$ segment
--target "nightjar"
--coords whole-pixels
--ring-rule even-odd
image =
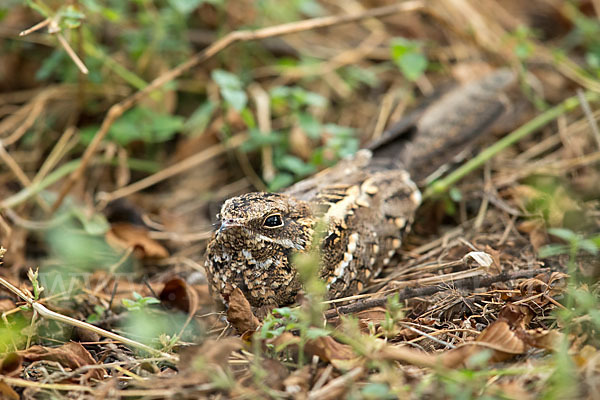
[[[327,230],[321,242],[321,259],[320,277],[326,282],[330,298],[339,298],[359,293],[389,262],[401,245],[403,235],[410,229],[415,213],[421,202],[421,194],[415,182],[419,182],[482,136],[504,112],[506,103],[503,93],[515,80],[510,70],[501,69],[475,82],[453,89],[396,124],[378,140],[351,158],[343,160],[336,165],[296,184],[281,193],[250,193],[228,199],[222,206],[219,217],[221,225],[208,244],[205,267],[212,293],[226,303],[233,288],[240,288],[252,306],[280,306],[293,303],[302,287],[291,259],[294,253],[309,250],[317,220],[324,220]]]

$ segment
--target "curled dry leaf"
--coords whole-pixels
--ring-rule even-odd
[[[181,278],[175,278],[166,282],[164,287],[160,293],[159,297],[162,303],[169,308],[172,308],[180,310],[192,316],[195,314],[198,309],[199,303],[198,295],[194,288],[189,285]]]
[[[486,252],[478,251],[472,251],[468,253],[462,258],[463,262],[468,262],[469,259],[471,259],[481,267],[485,268],[489,268],[493,263],[493,257]]]
[[[536,253],[537,253],[542,246],[548,243],[545,225],[543,221],[539,219],[533,219],[522,222],[518,226],[518,231],[528,234],[531,243]]]
[[[70,342],[56,348],[52,348],[38,345],[30,347],[29,349],[19,352],[20,356],[25,360],[30,361],[38,361],[43,360],[54,361],[67,368],[76,369],[88,365],[96,365],[97,363],[91,355],[80,343]],[[90,378],[102,380],[106,372],[102,369],[91,369],[84,377],[83,381]]]
[[[373,307],[368,309],[360,311],[352,315],[358,320],[359,327],[363,333],[369,333],[369,325],[379,326],[381,322],[385,320],[386,310],[384,307]],[[328,320],[328,321],[332,326],[337,327],[341,324],[341,318],[338,316],[333,318]]]
[[[305,346],[306,353],[311,356],[316,355],[323,361],[328,362],[339,360],[349,360],[357,357],[351,346],[339,343],[336,340],[329,336],[322,336],[315,339],[308,340]]]
[[[335,366],[348,366],[353,364],[359,358],[352,349],[352,347],[338,342],[330,336],[323,336],[309,340],[305,343],[304,350],[308,360],[317,355],[321,361],[332,363]],[[292,357],[296,357],[299,350],[300,337],[296,336],[290,332],[284,332],[275,338],[267,340],[266,343],[274,347],[277,352],[284,349],[290,352]],[[349,363],[346,361],[352,361]]]
[[[19,400],[20,398],[19,394],[12,389],[9,385],[4,382],[0,381],[0,398],[9,400],[10,399]]]
[[[136,256],[141,259],[146,258],[165,258],[169,256],[168,251],[159,243],[149,237],[148,230],[144,227],[123,222],[119,222],[111,224],[111,228],[106,234],[106,241],[112,246],[122,250],[132,248],[133,246]]]
[[[524,335],[521,335],[527,344],[533,347],[539,348],[550,351],[558,351],[560,344],[564,337],[562,333],[556,330],[544,330],[540,328],[532,330],[527,330]]]
[[[525,338],[525,329],[531,320],[533,314],[529,308],[521,305],[517,305],[509,304],[500,311],[498,319],[483,330],[474,342],[466,343],[459,347],[448,351],[441,356],[442,362],[446,367],[452,367],[464,365],[475,355],[483,351],[491,351],[489,362],[496,362],[504,361],[511,358],[516,355],[523,354],[530,348],[528,342]]]
[[[0,375],[5,376],[15,376],[20,374],[22,366],[23,359],[18,353],[12,352],[6,354],[0,361]]]
[[[541,307],[551,302],[548,298],[552,298],[563,293],[566,288],[566,280],[569,275],[559,272],[553,272],[550,274],[541,274],[535,277],[527,279],[520,283],[518,287],[522,296],[526,298],[541,294],[546,296],[538,297],[531,300]]]
[[[242,348],[242,343],[238,338],[230,337],[219,340],[206,340],[201,346],[192,346],[185,348],[185,351],[181,352],[180,359],[178,366],[182,371],[198,371],[198,366],[204,366],[201,369],[205,371],[207,365],[225,367],[228,361],[228,358],[231,353]]]
[[[247,299],[239,288],[235,288],[229,298],[229,307],[227,311],[227,319],[236,329],[241,334],[248,331],[255,331],[260,325],[258,318],[253,314],[252,309]]]

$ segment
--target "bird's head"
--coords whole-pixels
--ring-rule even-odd
[[[255,192],[246,194],[228,199],[223,205],[218,216],[221,225],[216,234],[218,240],[226,238],[231,247],[237,246],[247,248],[249,243],[260,248],[276,246],[287,250],[305,250],[311,241],[313,220],[312,213],[308,203],[297,200],[290,196],[284,194]]]

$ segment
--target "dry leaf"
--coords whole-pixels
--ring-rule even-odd
[[[311,356],[316,355],[323,361],[330,362],[337,360],[349,360],[357,357],[351,346],[339,343],[336,340],[329,336],[322,336],[308,341],[305,345],[305,352]]]
[[[36,345],[18,353],[26,360],[31,361],[49,360],[57,362],[63,366],[74,370],[83,366],[98,364],[90,354],[81,344],[73,342],[69,342],[60,347],[54,348]],[[105,372],[103,369],[92,369],[84,376],[100,380],[104,378]]]
[[[189,286],[182,278],[175,278],[166,282],[164,287],[160,293],[159,297],[162,303],[169,308],[174,308],[182,311],[192,316],[197,312],[199,302],[198,295],[193,287]]]
[[[454,349],[445,352],[441,357],[443,364],[448,367],[454,367],[464,365],[476,354],[482,351],[492,351],[489,361],[494,362],[504,361],[511,358],[516,355],[525,353],[530,347],[524,338],[525,334],[525,328],[531,320],[533,314],[528,307],[519,305],[507,304],[500,312],[497,320],[484,329],[474,342],[466,343]]]
[[[22,365],[22,357],[18,353],[12,352],[7,354],[1,359],[0,364],[0,375],[7,376],[16,376],[20,374]]]
[[[0,399],[10,399],[19,400],[20,398],[19,394],[12,389],[9,385],[4,382],[0,381]]]
[[[363,333],[369,333],[369,325],[372,324],[376,327],[379,326],[382,321],[385,320],[386,309],[383,307],[375,307],[360,311],[352,315],[358,320],[359,327]],[[338,327],[342,322],[341,318],[337,315],[336,317],[329,319],[328,322],[330,324],[334,327]]]
[[[536,253],[537,253],[542,246],[548,243],[545,225],[543,221],[539,219],[533,219],[522,222],[518,225],[518,229],[520,232],[527,233],[529,237],[531,243]]]
[[[255,331],[260,325],[258,318],[253,314],[251,306],[239,288],[235,288],[229,298],[229,306],[227,312],[227,319],[236,329],[241,334],[248,331]]]
[[[178,367],[182,370],[187,371],[192,370],[196,370],[194,363],[200,357],[204,363],[211,365],[223,367],[227,365],[229,355],[234,351],[242,348],[242,343],[238,338],[231,337],[219,340],[207,339],[202,345],[186,347],[185,351],[181,352]]]
[[[149,237],[148,230],[144,227],[124,222],[120,222],[111,224],[111,228],[106,234],[106,240],[111,246],[123,249],[127,249],[133,247],[138,258],[165,258],[169,256],[168,252],[164,247],[154,240]]]

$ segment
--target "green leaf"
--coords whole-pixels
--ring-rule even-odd
[[[306,338],[309,339],[315,339],[319,337],[324,337],[329,335],[331,331],[325,330],[327,329],[313,327],[309,327],[306,334]]]
[[[183,128],[184,132],[192,136],[198,136],[204,132],[210,121],[216,105],[209,100],[198,107],[186,121]]]
[[[591,240],[581,240],[578,244],[579,247],[590,254],[595,255],[597,254],[599,249],[595,242]]]
[[[250,136],[248,140],[242,144],[241,149],[243,151],[250,151],[269,145],[275,145],[280,143],[282,139],[280,134],[278,132],[262,133],[257,128],[249,129]]]
[[[283,307],[279,308],[276,308],[272,310],[272,315],[273,315],[280,318],[288,318],[292,316],[292,309],[289,307]]]
[[[269,187],[268,187],[270,191],[277,191],[290,185],[294,182],[294,179],[292,175],[287,173],[279,173],[275,175],[275,176],[269,183]]]
[[[461,190],[455,187],[452,187],[449,192],[449,195],[451,199],[455,202],[460,202],[462,199],[462,195]]]
[[[188,14],[195,10],[196,8],[204,2],[204,0],[168,0],[169,5],[175,9],[179,12],[183,14]]]
[[[541,258],[545,258],[558,255],[567,254],[569,253],[570,248],[568,245],[556,244],[550,244],[543,247],[539,250],[538,255]]]
[[[80,222],[84,228],[85,232],[91,235],[101,235],[105,233],[110,229],[110,225],[104,215],[99,213],[95,213],[90,216],[80,207],[76,207],[71,210],[75,216]]]
[[[184,117],[159,113],[143,107],[135,107],[127,112],[113,124],[108,133],[108,139],[125,146],[134,141],[141,141],[145,143],[160,143],[172,139],[176,133],[184,129]],[[97,132],[97,127],[87,127],[82,130],[81,138],[83,143],[89,142]]]
[[[247,97],[246,93],[242,90],[237,89],[233,89],[224,87],[225,88],[221,88],[221,93],[226,102],[231,105],[234,109],[238,111],[242,111],[245,107],[247,103]]]
[[[241,115],[242,119],[246,125],[249,129],[255,129],[256,127],[256,122],[254,116],[251,111],[247,108],[243,108],[245,109],[241,110]]]
[[[424,73],[428,65],[428,60],[422,52],[420,43],[403,38],[397,38],[392,41],[391,48],[392,58],[403,74],[408,80],[415,81]]]
[[[76,28],[80,26],[82,20],[85,19],[85,15],[81,12],[73,5],[69,5],[64,9],[60,11],[61,23],[70,29]]]
[[[238,77],[233,74],[223,70],[216,69],[212,71],[211,75],[213,79],[219,87],[224,100],[236,110],[240,111],[247,105],[247,96]]]
[[[307,135],[309,137],[314,139],[318,139],[321,135],[323,128],[320,122],[314,118],[314,116],[307,113],[301,112],[297,114],[299,124],[302,129]]]
[[[315,167],[305,162],[301,159],[292,155],[286,154],[279,158],[276,163],[279,168],[287,170],[293,173],[297,176],[300,177],[308,175],[315,171]]]
[[[560,238],[564,240],[569,242],[574,241],[579,239],[579,235],[578,235],[574,232],[568,229],[560,228],[550,228],[552,229],[548,229],[548,233],[552,235]]]
[[[361,389],[361,393],[364,399],[394,399],[398,397],[392,393],[388,385],[384,383],[368,383]]]
[[[241,82],[237,76],[229,72],[218,69],[214,69],[211,74],[212,79],[221,87],[236,88],[242,88]]]
[[[416,80],[423,74],[427,67],[428,62],[424,55],[416,53],[408,53],[401,58],[397,62],[402,72],[406,78],[412,81]]]

